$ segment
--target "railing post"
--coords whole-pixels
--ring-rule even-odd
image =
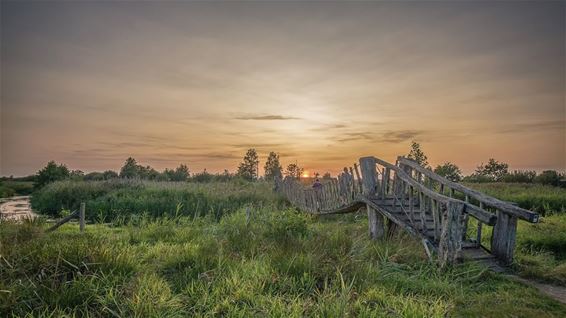
[[[80,206],[79,219],[80,232],[84,232],[85,228],[85,202],[81,202]]]
[[[463,202],[453,201],[449,201],[443,210],[442,230],[439,245],[439,262],[442,268],[443,267],[449,264],[453,264],[457,259],[462,248],[462,220],[465,206]]]
[[[497,220],[494,226],[491,244],[491,249],[493,253],[503,265],[507,265],[511,264],[513,259],[517,225],[517,217],[505,213],[498,210],[497,213]]]
[[[373,157],[364,157],[359,159],[362,176],[363,195],[367,197],[375,196],[377,190],[377,186],[376,163]],[[385,233],[385,222],[383,216],[367,204],[368,224],[370,238],[375,239],[382,238]]]

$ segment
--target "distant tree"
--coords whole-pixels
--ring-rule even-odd
[[[514,170],[513,172],[503,175],[502,180],[503,182],[514,183],[533,183],[536,176],[536,171],[532,171],[526,170],[523,171],[519,170]]]
[[[423,167],[428,167],[428,159],[424,152],[422,150],[420,144],[414,141],[412,141],[411,145],[411,149],[407,157],[409,159],[413,160]]]
[[[192,178],[191,179],[192,181],[202,183],[206,182],[210,182],[213,178],[213,175],[209,173],[208,173],[206,169],[204,169],[203,172],[193,174]]]
[[[188,179],[189,175],[189,170],[187,166],[188,165],[181,164],[174,170],[170,170],[170,176],[169,180],[174,181],[185,181]]]
[[[502,180],[505,175],[508,174],[508,164],[506,163],[500,162],[492,158],[491,157],[486,165],[482,164],[478,166],[474,174],[480,177],[484,177],[492,181],[498,182]]]
[[[301,168],[296,164],[292,163],[287,166],[285,174],[286,176],[297,179],[301,179],[300,178],[303,172],[303,168]]]
[[[247,151],[245,157],[244,155],[243,162],[239,164],[237,175],[245,179],[250,181],[258,179],[258,168],[259,162],[258,155],[255,149],[252,148]]]
[[[103,175],[103,179],[106,180],[117,178],[119,177],[118,173],[115,173],[117,172],[111,170],[107,170],[102,173]]]
[[[265,179],[268,180],[272,180],[276,178],[281,178],[282,176],[282,167],[279,160],[279,155],[274,152],[270,152],[267,159],[264,168],[265,174]]]
[[[72,170],[71,172],[70,170],[69,178],[75,180],[83,180],[85,175],[83,171],[79,170]]]
[[[324,173],[322,178],[326,180],[332,179],[332,177],[330,173],[331,172],[328,172]]]
[[[149,165],[144,167],[145,166],[138,165],[137,168],[138,172],[138,176],[140,179],[149,180],[156,180],[160,177],[160,173]]]
[[[66,166],[62,164],[58,165],[53,161],[49,161],[48,164],[37,173],[34,186],[37,188],[41,188],[47,184],[55,181],[62,180],[69,178],[70,174],[69,170]]]
[[[93,172],[86,174],[83,179],[86,181],[99,181],[104,180],[104,174],[100,172]]]
[[[139,177],[140,167],[135,159],[131,157],[129,157],[125,162],[120,171],[119,177],[123,178],[137,178]]]
[[[461,171],[458,166],[450,162],[445,162],[444,164],[440,165],[437,166],[434,170],[434,172],[452,181],[457,182],[461,181],[462,177],[462,175]]]
[[[535,178],[535,182],[538,183],[546,185],[559,186],[561,181],[562,176],[556,171],[552,170],[545,170],[539,175]]]

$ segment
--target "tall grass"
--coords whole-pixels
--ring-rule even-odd
[[[566,212],[566,188],[562,188],[545,185],[535,184],[511,183],[466,183],[465,185],[484,193],[502,200],[509,201],[517,203],[520,207],[534,211],[544,215],[556,213],[562,213]]]
[[[41,213],[56,217],[64,209],[72,210],[79,207],[80,202],[86,202],[88,220],[108,222],[118,219],[138,218],[141,214],[155,218],[166,216],[182,215],[196,217],[209,214],[218,219],[227,212],[236,210],[244,205],[269,206],[273,208],[279,208],[285,206],[285,200],[273,192],[267,184],[249,182],[238,180],[227,182],[201,183],[169,182],[162,182],[127,180],[114,180],[110,181],[61,181],[50,184],[40,190],[33,195],[31,202],[33,209]]]
[[[482,316],[560,317],[566,315],[566,307],[541,295],[536,291],[469,264],[442,271],[428,262],[419,243],[401,234],[396,240],[373,242],[367,239],[367,222],[362,215],[317,218],[290,210],[255,209],[251,212],[242,208],[217,222],[212,215],[196,218],[181,216],[153,219],[147,218],[115,227],[92,225],[81,235],[75,226],[64,225],[59,232],[43,233],[41,225],[0,223],[0,316],[58,317],[62,316],[165,317],[205,317],[216,316],[239,317],[419,317]]]

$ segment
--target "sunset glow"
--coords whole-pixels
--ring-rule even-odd
[[[210,172],[235,171],[247,148],[257,148],[262,168],[269,151],[279,152],[283,166],[295,162],[314,171],[330,171],[333,175],[362,156],[375,155],[393,162],[397,156],[407,154],[411,140],[420,142],[432,165],[451,160],[467,173],[492,157],[509,163],[511,169],[566,169],[565,59],[564,2],[406,2],[240,2],[89,2],[2,2],[1,154],[0,175],[32,175],[50,159],[84,171],[118,169],[129,155],[159,170],[186,162],[192,173],[206,169]]]

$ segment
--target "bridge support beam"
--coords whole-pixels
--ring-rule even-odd
[[[377,195],[378,187],[376,169],[376,163],[374,157],[364,157],[360,159],[360,165],[362,177],[362,182],[363,194],[370,197]],[[385,233],[385,221],[383,216],[375,210],[369,206],[367,206],[368,222],[369,233],[371,239],[378,239],[384,237]]]
[[[496,255],[502,265],[511,265],[513,258],[517,226],[517,217],[504,213],[498,210],[497,213],[497,222],[494,227],[491,244],[492,253]]]
[[[456,262],[462,249],[462,233],[463,229],[462,225],[462,221],[464,217],[464,208],[465,206],[463,202],[451,201],[442,209],[443,218],[441,235],[438,249],[439,253],[439,262],[442,267]]]

